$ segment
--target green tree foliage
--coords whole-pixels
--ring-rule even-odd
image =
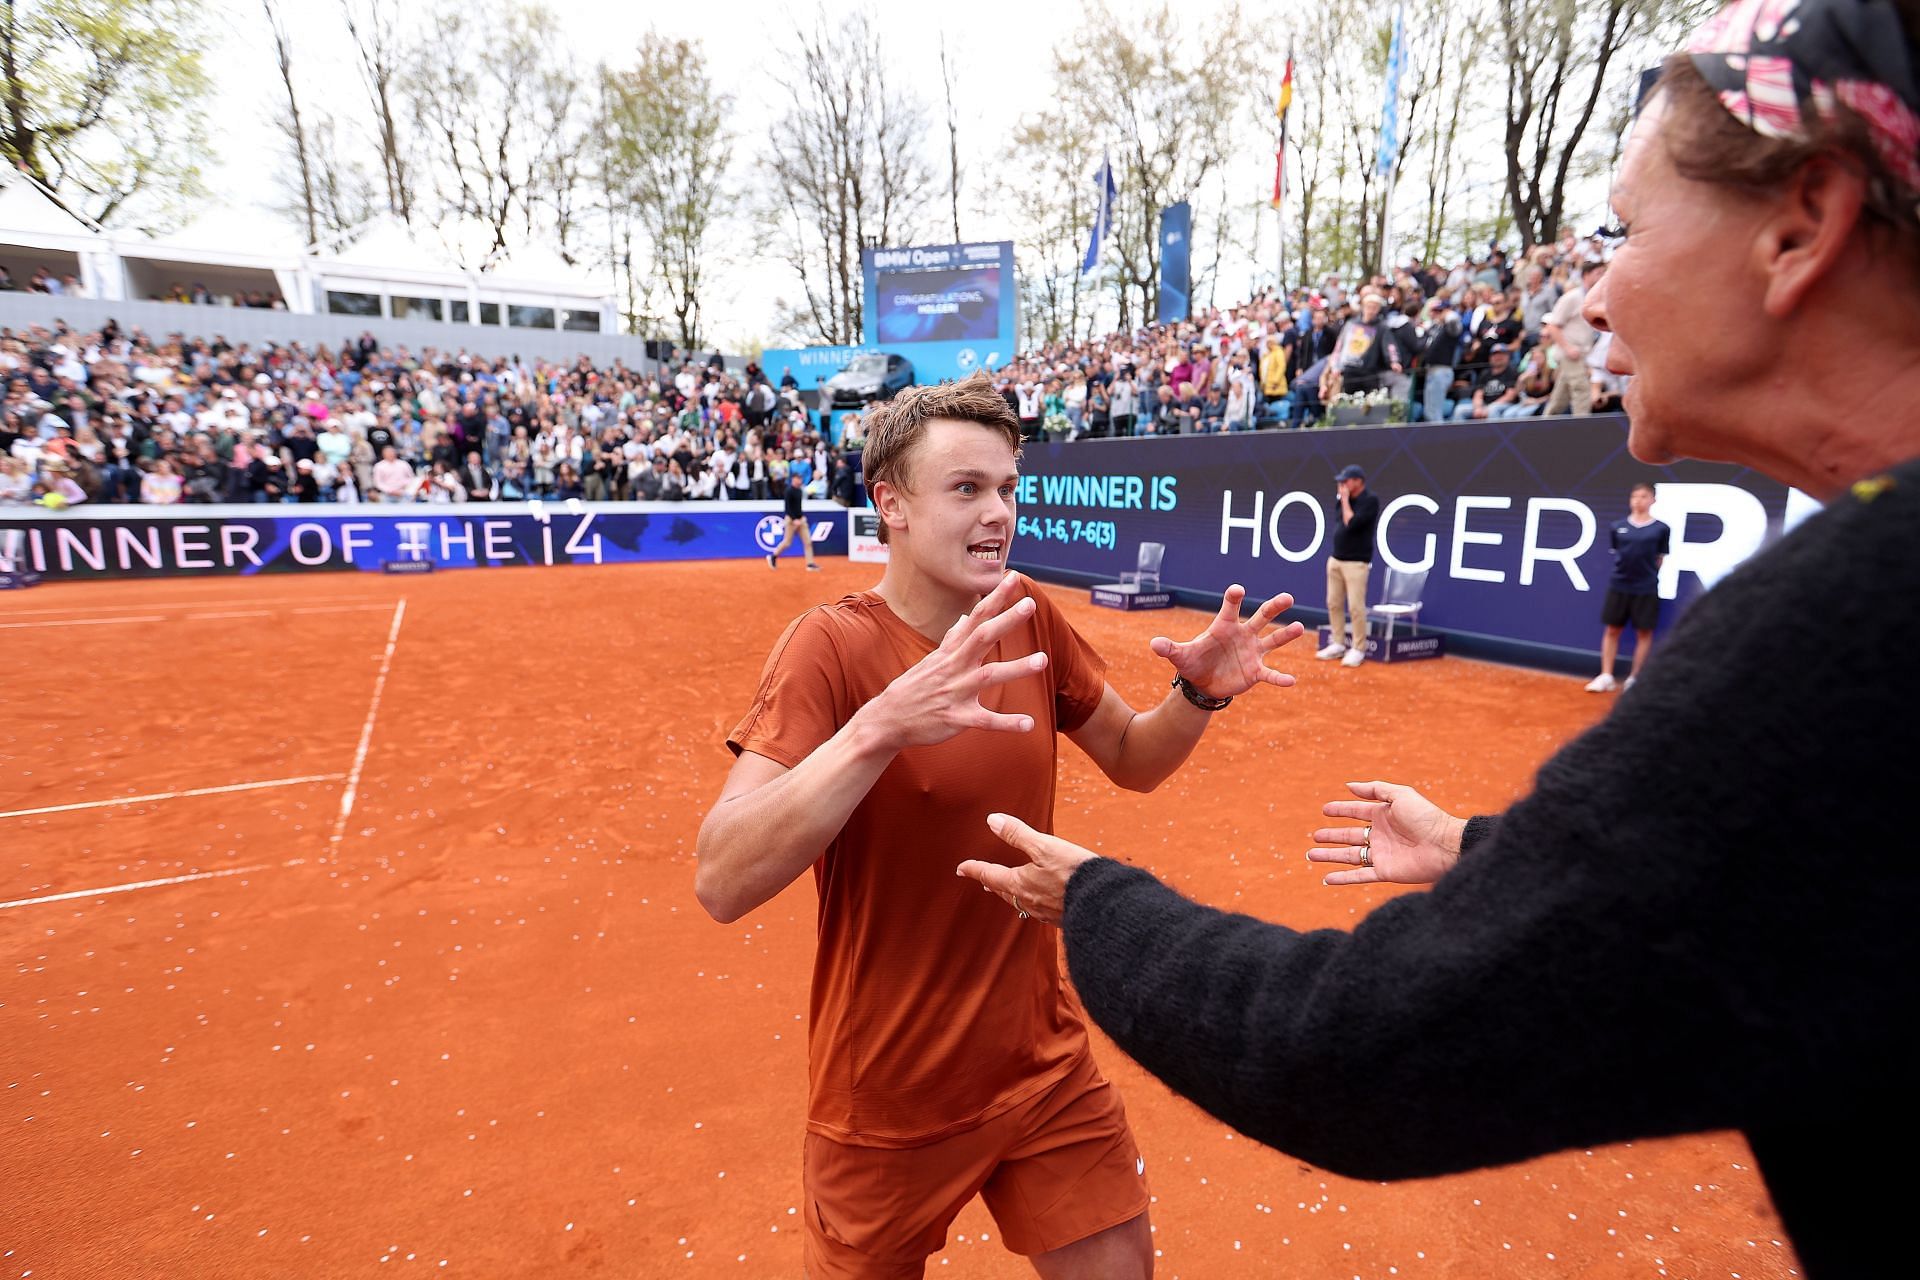
[[[205,194],[196,160],[206,147],[205,105],[211,86],[201,61],[206,47],[205,5],[195,0],[8,0],[0,12],[0,146],[7,161],[33,177],[70,211],[101,224],[155,229],[176,219],[190,200]]]

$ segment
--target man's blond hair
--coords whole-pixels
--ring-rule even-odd
[[[1018,457],[1020,442],[1019,420],[982,370],[954,382],[906,388],[890,400],[875,406],[865,415],[866,440],[861,463],[868,487],[883,481],[911,492],[911,458],[932,420],[946,420],[978,424],[1000,432]],[[876,534],[883,544],[888,541],[889,529],[882,520]]]

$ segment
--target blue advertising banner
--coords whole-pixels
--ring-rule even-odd
[[[447,506],[279,505],[72,508],[61,512],[10,512],[0,517],[0,572],[40,574],[49,581],[136,577],[222,575],[351,570],[382,572],[415,565],[448,568],[621,563],[758,557],[776,548],[784,535],[784,514],[775,503],[688,502],[684,503],[512,503]],[[845,555],[848,543],[845,510],[833,503],[809,502],[806,507],[816,554]]]
[[[884,345],[828,346],[791,349],[770,347],[761,353],[760,363],[773,385],[778,386],[785,373],[791,372],[802,389],[812,391],[860,355],[883,352],[902,355],[913,365],[915,385],[928,385],[964,376],[981,367],[993,369],[1011,360],[1014,353],[1010,344],[1005,345],[963,341],[940,342],[903,342]]]
[[[881,352],[880,346],[821,346],[801,348],[766,348],[761,354],[759,362],[772,385],[777,388],[786,374],[791,373],[802,390],[816,390],[819,384],[837,373],[858,356]]]
[[[1661,572],[1662,627],[1688,602],[1773,538],[1819,508],[1813,499],[1749,470],[1699,462],[1649,468],[1627,454],[1625,419],[1610,416],[1402,427],[1289,431],[1028,445],[1023,458],[1013,565],[1039,576],[1082,583],[1111,582],[1135,566],[1142,542],[1163,543],[1160,586],[1192,598],[1216,597],[1229,583],[1242,582],[1255,598],[1290,591],[1306,614],[1324,616],[1330,537],[1338,517],[1334,473],[1348,464],[1360,465],[1381,504],[1369,601],[1379,600],[1384,566],[1426,574],[1421,625],[1471,642],[1466,647],[1547,663],[1599,651],[1599,613],[1611,569],[1610,530],[1626,516],[1629,489],[1643,479],[1659,485],[1654,515],[1672,527],[1672,547]]]
[[[1188,319],[1191,311],[1191,210],[1188,202],[1182,201],[1162,210],[1160,220],[1160,283],[1155,320],[1161,323]]]

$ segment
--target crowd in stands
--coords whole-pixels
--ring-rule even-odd
[[[160,292],[149,295],[149,300],[174,303],[282,310],[287,310],[284,300],[269,291],[242,291],[230,294],[218,294],[201,282],[188,283],[175,281]],[[59,275],[42,266],[37,267],[25,285],[16,282],[11,271],[4,263],[0,263],[0,292],[27,292],[81,298],[92,296],[82,281],[74,274]]]
[[[777,386],[755,363],[731,374],[722,359],[677,359],[649,373],[581,358],[568,365],[382,347],[369,332],[334,349],[170,337],[160,342],[110,322],[98,332],[0,329],[0,503],[451,502],[506,500],[763,500],[778,497],[794,473],[808,496],[860,503],[858,415],[831,432],[788,375]],[[1190,434],[1316,425],[1341,406],[1386,407],[1389,421],[1442,422],[1616,409],[1624,381],[1604,368],[1607,342],[1579,317],[1585,291],[1605,268],[1605,242],[1566,235],[1511,262],[1499,247],[1450,267],[1417,262],[1346,288],[1339,277],[1184,321],[1035,350],[994,372],[998,387],[1033,439]],[[76,287],[39,270],[32,287],[52,291]]]
[[[465,502],[540,498],[594,500],[777,499],[796,474],[806,494],[857,504],[856,456],[842,456],[791,387],[776,392],[755,364],[736,377],[718,359],[682,361],[651,373],[579,359],[569,365],[383,348],[369,332],[335,349],[171,337],[161,342],[110,323],[98,332],[0,330],[0,505],[33,502],[55,508],[81,503]],[[843,446],[858,450],[858,418],[841,424]]]
[[[43,265],[36,268],[25,285],[16,282],[9,268],[4,264],[0,264],[0,292],[29,292],[42,294],[85,298],[90,295],[78,277],[72,274],[61,276],[50,271]]]
[[[1367,398],[1393,421],[1432,422],[1610,411],[1619,407],[1624,380],[1604,368],[1609,335],[1596,333],[1579,315],[1586,290],[1605,268],[1606,244],[1599,235],[1582,241],[1567,230],[1554,244],[1537,246],[1512,262],[1501,247],[1451,266],[1416,261],[1347,289],[1339,276],[1223,310],[1084,342],[1052,344],[998,370],[998,385],[1028,434],[1042,438],[1190,434],[1318,425],[1335,406]]]

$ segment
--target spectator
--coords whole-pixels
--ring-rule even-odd
[[[1088,434],[1098,438],[1103,438],[1111,434],[1112,416],[1110,396],[1106,382],[1094,381],[1088,386],[1086,406],[1086,418],[1088,426]]]
[[[1510,347],[1496,346],[1490,351],[1488,368],[1479,380],[1469,401],[1461,403],[1453,415],[1456,421],[1489,419],[1507,416],[1507,410],[1519,401],[1519,374],[1512,366]]]
[[[415,475],[411,465],[400,459],[397,448],[389,443],[382,449],[381,460],[373,466],[374,491],[377,501],[391,503],[412,501],[415,489]]]
[[[1522,271],[1521,313],[1524,337],[1530,342],[1539,342],[1541,335],[1542,325],[1560,296],[1560,287],[1549,280],[1546,270],[1539,263],[1530,263]]]
[[[1587,260],[1581,267],[1581,283],[1564,294],[1555,304],[1543,325],[1543,341],[1554,348],[1559,358],[1551,395],[1546,404],[1546,413],[1584,415],[1592,412],[1592,382],[1586,361],[1596,337],[1595,331],[1581,314],[1587,292],[1605,270],[1605,263]]]
[[[857,488],[854,480],[852,468],[844,457],[836,461],[828,490],[828,498],[843,507],[854,507],[857,499]]]
[[[1113,435],[1117,437],[1130,437],[1134,435],[1138,416],[1138,403],[1137,388],[1130,369],[1122,368],[1109,386],[1110,410]]]
[[[296,463],[291,477],[287,500],[302,503],[315,503],[321,500],[319,483],[315,474],[316,465],[311,459],[302,459]]]
[[[18,456],[0,456],[0,506],[25,505],[33,499],[34,480],[26,462]]]
[[[466,455],[466,462],[459,475],[468,501],[489,501],[493,497],[494,479],[483,464],[480,451],[470,449]]]
[[[87,502],[89,497],[85,489],[74,479],[71,466],[58,458],[49,458],[41,464],[41,477],[33,486],[33,502],[57,510]]]
[[[1267,413],[1277,417],[1282,413],[1281,405],[1287,398],[1289,387],[1288,372],[1290,364],[1290,351],[1279,335],[1274,335],[1265,340],[1260,360],[1260,385]],[[1290,317],[1284,317],[1284,325],[1290,329],[1292,324]]]
[[[163,457],[153,461],[142,477],[140,499],[143,503],[157,505],[171,505],[181,502],[183,494],[183,482],[171,459]]]
[[[1458,362],[1463,332],[1457,313],[1450,299],[1443,294],[1434,304],[1432,320],[1420,335],[1419,364],[1423,381],[1421,405],[1423,421],[1439,422],[1447,419],[1446,405],[1452,394],[1455,367]]]
[[[1339,379],[1338,394],[1370,391],[1380,387],[1388,373],[1398,371],[1397,356],[1390,352],[1384,339],[1383,301],[1379,293],[1369,292],[1362,296],[1360,313],[1342,325],[1337,343],[1338,357],[1334,367]]]

